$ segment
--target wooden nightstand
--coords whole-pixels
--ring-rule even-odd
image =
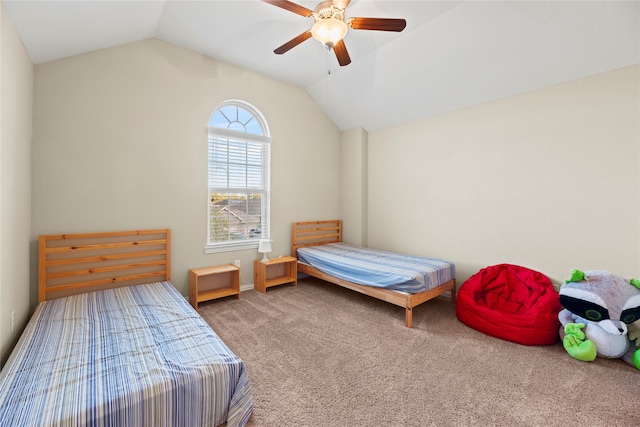
[[[277,258],[269,259],[266,263],[259,260],[254,261],[254,288],[262,293],[266,293],[266,288],[292,282],[295,287],[297,284],[297,259],[290,256],[283,256]]]
[[[193,269],[189,269],[189,302],[197,311],[198,303],[201,302],[233,295],[240,299],[240,268],[233,264]]]

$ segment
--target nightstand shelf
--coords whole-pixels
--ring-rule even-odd
[[[290,256],[284,256],[271,259],[266,262],[259,260],[254,261],[254,288],[262,293],[266,293],[266,288],[283,284],[292,283],[295,287],[297,284],[297,259]]]
[[[240,268],[232,264],[194,269],[189,270],[189,302],[197,311],[199,302],[202,302],[234,295],[240,299]]]

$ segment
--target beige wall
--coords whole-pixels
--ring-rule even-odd
[[[0,161],[1,165],[0,182],[0,360],[3,364],[30,316],[29,254],[31,218],[31,143],[33,96],[33,66],[2,4],[0,8],[1,21],[0,100]],[[15,312],[15,330],[11,330],[11,312]]]
[[[459,284],[482,267],[502,263],[519,264],[543,272],[557,283],[567,278],[571,269],[603,269],[628,277],[640,277],[640,66],[632,66],[467,109],[375,132],[369,133],[369,246],[445,258],[456,263]]]
[[[367,148],[367,133],[363,128],[359,127],[342,133],[340,162],[341,166],[341,191],[343,230],[343,241],[354,245],[367,246]]]
[[[34,242],[39,234],[165,227],[172,229],[172,281],[184,295],[188,295],[188,269],[241,260],[241,281],[244,286],[252,284],[253,260],[259,257],[255,250],[205,255],[207,212],[207,125],[210,114],[218,104],[227,99],[239,99],[249,102],[262,112],[269,126],[272,138],[271,224],[274,256],[290,253],[290,222],[339,217],[339,173],[340,133],[319,109],[304,90],[154,39],[150,39],[35,66],[35,95],[33,153],[33,224],[31,237]]]

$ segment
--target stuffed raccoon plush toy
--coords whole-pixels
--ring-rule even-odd
[[[565,349],[574,358],[584,361],[593,361],[598,356],[606,358],[621,358],[629,364],[640,370],[640,280],[634,279],[628,280],[601,270],[586,271],[573,270],[571,278],[562,285],[559,291],[560,302],[563,307],[558,316],[561,323],[560,334]]]

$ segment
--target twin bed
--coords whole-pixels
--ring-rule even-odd
[[[364,248],[342,243],[342,220],[318,221],[296,222],[292,224],[292,244],[291,253],[298,258],[298,271],[405,308],[405,325],[411,329],[413,321],[413,308],[438,296],[448,293],[455,301],[455,267],[453,263],[437,258],[426,258]]]
[[[244,426],[253,411],[253,398],[245,365],[224,343],[170,283],[170,230],[161,230],[40,236],[39,244],[39,304],[0,375],[0,426],[50,425],[173,426]]]

